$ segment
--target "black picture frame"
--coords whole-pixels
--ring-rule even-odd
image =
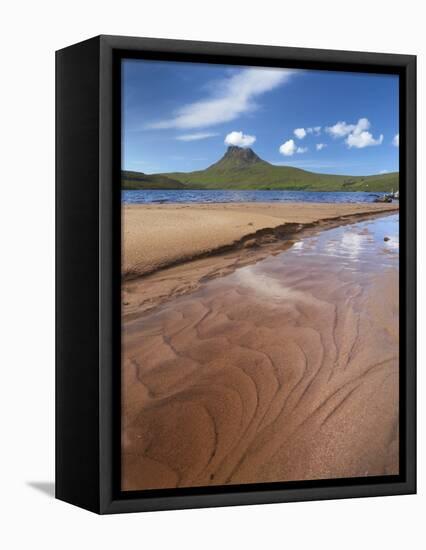
[[[416,492],[416,56],[186,41],[112,36],[99,36],[56,52],[56,497],[99,514],[311,500],[408,494]],[[119,64],[122,57],[244,65],[397,74],[400,78],[400,241],[401,245],[400,264],[400,476],[391,476],[183,489],[121,492],[119,485],[120,443],[120,253],[121,241],[120,218],[120,91]]]

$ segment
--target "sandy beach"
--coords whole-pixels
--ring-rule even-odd
[[[215,251],[220,252],[226,247],[234,247],[239,243],[244,244],[250,239],[257,239],[265,235],[272,235],[279,227],[284,234],[302,229],[298,225],[307,225],[338,221],[354,221],[361,216],[366,216],[398,210],[398,204],[362,203],[313,203],[287,202],[279,203],[173,204],[154,205],[150,204],[126,205],[123,210],[123,237],[124,245],[122,273],[126,279],[137,277],[177,263],[181,263]]]
[[[398,474],[398,246],[392,231],[397,229],[398,206],[393,204],[287,204],[137,205],[124,207],[122,422],[122,485],[124,490],[147,489]]]
[[[236,269],[279,253],[293,245],[296,240],[320,230],[370,218],[382,214],[388,214],[398,210],[398,204],[296,203],[261,203],[174,205],[132,205],[123,207],[123,220],[122,305],[124,318],[131,318],[175,297],[195,290],[203,281],[228,274]]]

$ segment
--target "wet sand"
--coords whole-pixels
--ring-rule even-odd
[[[397,210],[399,204],[365,203],[313,203],[288,202],[282,203],[171,204],[159,205],[148,204],[126,205],[123,209],[123,237],[124,245],[122,273],[126,279],[140,276],[177,263],[182,263],[213,252],[223,252],[223,247],[236,247],[241,240],[243,245],[247,239],[255,239],[281,228],[283,232],[297,230],[297,225],[313,224],[337,219]]]
[[[391,213],[398,210],[398,204],[349,203],[296,203],[178,204],[168,205],[128,205],[123,210],[123,240],[124,244],[122,265],[123,281],[123,315],[127,320],[175,297],[195,290],[203,281],[228,274],[236,269],[285,250],[297,240],[316,231],[370,218],[381,213]]]
[[[265,257],[254,257],[244,265],[234,264],[220,276],[196,278],[197,286],[165,301],[157,300],[161,278],[180,278],[173,270],[190,270],[181,274],[186,283],[192,279],[190,263],[144,276],[146,299],[153,295],[155,308],[139,313],[130,311],[123,323],[122,414],[122,488],[130,490],[398,474],[398,214],[319,231],[313,229],[300,239],[289,239],[283,250],[278,242],[258,246],[269,250]]]

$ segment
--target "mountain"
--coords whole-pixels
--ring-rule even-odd
[[[121,175],[122,179],[122,188],[126,190],[139,189],[182,189],[186,187],[180,182],[165,175],[148,175],[141,172],[126,171],[122,171]]]
[[[271,164],[261,159],[252,149],[230,146],[222,158],[204,170],[185,173],[181,172],[145,176],[145,178],[166,178],[172,182],[182,184],[179,188],[194,189],[244,189],[325,191],[358,191],[387,192],[399,190],[399,172],[367,176],[352,176],[319,174],[288,166],[279,166]],[[148,188],[146,184],[142,187],[134,186],[130,188]],[[155,188],[159,188],[160,183],[158,180]]]
[[[261,159],[251,148],[243,148],[236,146],[229,146],[223,157],[217,162],[205,170],[212,171],[225,172],[231,170],[242,170],[253,166],[259,163],[266,165],[270,164]]]

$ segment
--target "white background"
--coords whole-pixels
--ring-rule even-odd
[[[36,485],[49,488],[54,476],[54,50],[98,34],[115,34],[200,40],[417,54],[419,72],[418,151],[424,153],[425,37],[422,1],[324,0],[264,0],[256,2],[237,0],[102,1],[98,0],[15,1],[2,4],[0,36],[1,43],[0,126],[1,151],[0,176],[1,299],[0,456],[0,544],[4,548],[110,548],[268,548],[272,547],[346,549],[396,547],[425,548],[424,488],[424,468],[419,471],[419,496],[411,496],[169,512],[100,517],[52,499]],[[424,459],[424,390],[419,399],[419,457]],[[424,154],[419,154],[419,212],[425,211]],[[419,276],[424,265],[425,216],[419,218]],[[419,342],[419,389],[424,389],[423,362],[426,348]],[[424,305],[424,287],[419,290],[420,305]],[[424,312],[420,311],[419,324],[424,326]]]

